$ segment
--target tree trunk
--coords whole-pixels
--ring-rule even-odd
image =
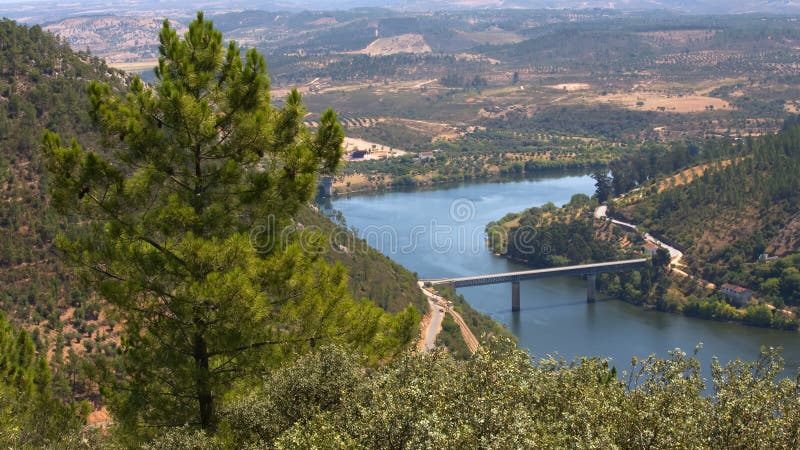
[[[202,429],[211,432],[215,431],[214,402],[210,379],[209,360],[207,345],[203,336],[199,333],[195,333],[194,338],[194,348],[193,357],[195,361],[196,371],[195,377],[196,391],[199,407],[200,422]]]

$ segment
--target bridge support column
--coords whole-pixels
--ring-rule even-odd
[[[512,312],[520,312],[520,281],[512,281]]]
[[[594,303],[596,300],[596,293],[595,295],[596,287],[596,274],[587,275],[587,303]]]

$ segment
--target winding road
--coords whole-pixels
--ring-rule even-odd
[[[681,251],[662,242],[658,239],[648,233],[642,233],[645,240],[667,250],[670,255],[672,265],[677,266],[681,265],[680,262],[684,255]],[[607,216],[608,207],[606,205],[602,205],[597,207],[594,213],[594,217],[598,219],[610,219],[612,223],[622,226],[631,230],[632,231],[638,231],[637,226],[634,224],[617,220]]]
[[[430,298],[428,299],[430,314],[430,320],[426,322],[426,329],[423,330],[423,339],[421,347],[421,351],[429,351],[435,348],[436,339],[442,328],[442,323],[445,314],[444,309],[438,306],[439,305]]]
[[[687,266],[681,262],[684,256],[683,252],[661,241],[647,232],[641,234],[645,240],[667,250],[670,254],[672,271],[680,276],[695,278],[692,276],[680,268]],[[609,220],[613,223],[629,229],[634,232],[638,232],[638,227],[634,224],[617,220],[607,216],[608,206],[602,205],[597,207],[594,213],[594,218]],[[699,284],[709,289],[715,289],[716,287],[713,283],[697,278]]]

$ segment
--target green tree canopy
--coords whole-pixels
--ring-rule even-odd
[[[363,344],[377,358],[406,344],[409,312],[397,322],[371,303],[353,301],[347,294],[344,268],[325,264],[314,251],[325,242],[317,235],[298,239],[296,232],[279,233],[314,192],[316,175],[337,170],[344,134],[333,110],[323,112],[315,135],[301,125],[306,113],[297,90],[292,90],[279,110],[271,106],[265,60],[253,48],[244,53],[233,41],[224,47],[221,34],[200,12],[182,39],[166,20],[161,31],[156,85],[151,87],[136,78],[123,97],[101,82],[90,84],[90,115],[104,135],[102,151],[86,151],[74,141],[66,146],[56,134],[46,134],[43,146],[53,178],[51,192],[56,206],[76,224],[70,232],[59,237],[57,245],[76,266],[125,325],[120,358],[106,372],[110,379],[106,389],[112,409],[122,426],[170,426],[188,424],[214,431],[218,404],[231,391],[274,364],[327,340]]]

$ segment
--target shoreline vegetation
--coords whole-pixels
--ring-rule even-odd
[[[487,176],[466,176],[462,178],[429,180],[411,183],[393,183],[389,181],[381,180],[361,189],[353,190],[341,190],[341,184],[334,183],[333,192],[331,198],[343,198],[353,196],[365,196],[393,192],[411,192],[444,189],[464,183],[498,183],[515,182],[548,178],[558,178],[566,176],[576,176],[589,175],[592,170],[596,170],[599,166],[592,165],[578,168],[543,168],[532,172],[514,173],[500,173]]]
[[[432,186],[465,181],[499,181],[566,172],[588,172],[606,167],[629,151],[631,146],[607,141],[586,143],[581,139],[548,137],[548,146],[526,147],[531,144],[521,135],[512,138],[502,146],[495,148],[499,144],[489,140],[486,145],[477,147],[479,142],[472,138],[461,146],[454,143],[431,145],[429,149],[397,157],[375,160],[347,161],[338,175],[333,180],[333,195],[344,195],[352,193],[388,191],[405,188]]]

